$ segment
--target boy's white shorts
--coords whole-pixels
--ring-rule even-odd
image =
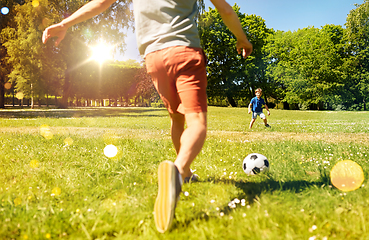
[[[265,119],[266,117],[264,113],[262,112],[253,112],[252,117],[254,119],[256,119],[258,115],[259,115],[261,119]]]

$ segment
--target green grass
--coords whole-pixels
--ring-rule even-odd
[[[314,236],[318,239],[369,239],[369,190],[368,186],[369,154],[369,112],[315,112],[272,110],[268,120],[272,128],[265,129],[258,118],[252,130],[247,129],[251,117],[245,108],[220,108],[210,107],[208,115],[209,129],[207,141],[192,167],[200,177],[200,182],[185,185],[178,205],[173,229],[165,234],[157,233],[153,219],[153,208],[157,192],[157,167],[162,160],[174,160],[175,153],[170,140],[168,115],[165,109],[145,108],[94,108],[62,110],[0,110],[0,239],[308,239]],[[329,178],[329,172],[336,162],[348,159],[355,161],[363,168],[365,179],[362,187],[353,192],[342,192],[331,185]],[[242,172],[241,164],[244,157],[253,152],[263,153],[270,160],[271,168],[268,173],[249,177]],[[110,142],[119,148],[118,157],[111,159],[104,156],[103,149]],[[40,135],[40,125],[49,125],[53,136],[49,141]],[[67,145],[63,142],[68,137],[73,139],[73,145]],[[37,160],[38,166],[34,169],[30,164],[32,160]],[[231,204],[236,198],[241,203]],[[60,189],[59,195],[54,189]]]

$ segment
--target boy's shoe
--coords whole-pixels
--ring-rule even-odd
[[[267,124],[264,126],[270,128],[272,127],[268,124]]]
[[[191,177],[187,177],[184,179],[184,183],[188,183],[195,182],[199,181],[199,176],[196,174],[192,174]]]
[[[163,233],[169,229],[173,221],[176,206],[181,190],[182,181],[181,176],[177,168],[172,161],[164,161],[159,165],[158,174],[158,179],[159,187],[154,209],[154,216],[156,227],[159,232]]]

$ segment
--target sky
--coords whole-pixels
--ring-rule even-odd
[[[232,7],[236,2],[240,9],[241,12],[249,15],[254,14],[263,18],[268,28],[273,28],[274,30],[293,31],[307,27],[312,26],[319,28],[327,24],[332,24],[344,26],[347,16],[351,10],[356,8],[354,3],[362,4],[365,0],[240,0],[236,1],[232,0],[226,0]],[[133,59],[138,61],[142,61],[137,48],[135,34],[129,30],[126,40],[127,46],[127,50],[124,55],[120,54],[115,56],[115,60],[124,60]],[[209,0],[205,0],[206,10],[207,11],[208,7],[215,8]]]

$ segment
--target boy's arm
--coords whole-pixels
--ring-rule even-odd
[[[217,9],[223,20],[226,25],[236,37],[237,39],[237,45],[236,43],[237,50],[239,54],[242,52],[242,57],[247,58],[251,53],[253,48],[252,45],[247,38],[244,32],[240,22],[237,15],[234,11],[232,7],[224,0],[211,0],[211,1],[215,7]]]
[[[266,111],[267,109],[268,115],[269,117],[270,113],[270,112],[268,107],[266,103],[265,106]]]
[[[248,113],[250,114],[251,113],[251,109],[252,103],[250,103],[248,107]]]
[[[92,0],[83,6],[75,12],[70,16],[59,23],[53,25],[45,29],[43,33],[42,39],[43,43],[47,42],[49,38],[58,37],[58,39],[54,42],[56,47],[64,38],[68,28],[78,23],[82,22],[91,18],[101,13],[106,10],[106,9],[117,0]]]

